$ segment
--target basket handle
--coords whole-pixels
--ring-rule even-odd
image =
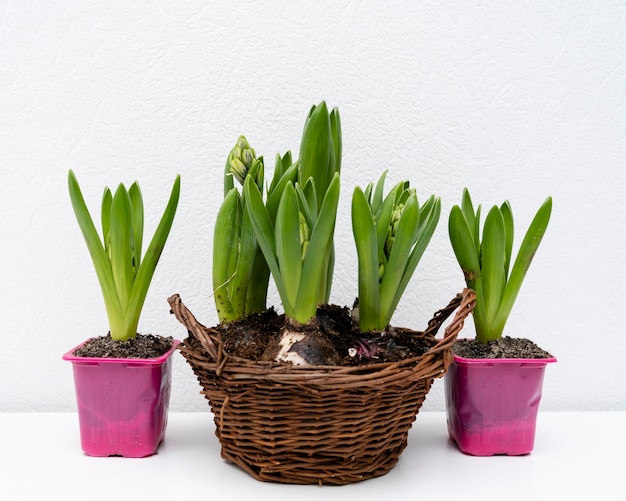
[[[435,336],[441,326],[456,309],[456,313],[452,321],[445,329],[443,338],[438,341],[425,355],[432,355],[444,350],[445,358],[444,363],[446,368],[452,360],[452,354],[450,349],[455,344],[457,336],[464,324],[465,319],[468,317],[475,307],[476,295],[475,291],[469,288],[465,288],[462,292],[452,299],[448,305],[435,313],[433,317],[429,322],[425,333]]]
[[[167,299],[171,309],[170,313],[174,314],[177,319],[187,328],[188,332],[194,336],[201,344],[214,361],[219,362],[220,358],[220,349],[218,349],[217,342],[210,333],[210,329],[201,324],[182,302],[179,294],[175,294]]]

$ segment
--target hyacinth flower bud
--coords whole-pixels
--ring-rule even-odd
[[[257,161],[262,161],[261,159],[257,159],[255,150],[251,146],[243,134],[237,140],[228,157],[226,165],[225,173],[232,176],[225,191],[225,195],[233,186],[231,181],[233,176],[242,186],[246,177]]]

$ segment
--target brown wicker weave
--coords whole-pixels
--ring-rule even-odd
[[[233,358],[224,353],[217,331],[200,324],[183,304],[178,294],[169,298],[172,311],[191,335],[178,347],[197,376],[214,415],[217,436],[222,446],[222,457],[240,467],[258,480],[294,484],[348,484],[384,475],[394,467],[407,444],[408,432],[435,378],[443,376],[452,360],[452,347],[465,319],[473,309],[475,295],[469,288],[452,300],[448,306],[435,313],[425,332],[416,335],[433,339],[441,325],[458,308],[455,317],[445,329],[444,337],[422,356],[391,363],[372,363],[356,367],[330,366],[298,367],[282,364],[257,362]]]

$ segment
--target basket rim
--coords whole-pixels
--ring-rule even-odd
[[[396,361],[363,363],[355,366],[331,365],[320,365],[298,366],[283,362],[250,360],[225,353],[218,331],[213,327],[208,328],[201,324],[184,305],[179,295],[175,294],[168,299],[172,312],[187,329],[189,336],[199,342],[208,356],[201,362],[205,368],[215,371],[218,375],[236,379],[259,379],[286,380],[297,378],[311,380],[327,378],[336,379],[352,376],[365,380],[388,372],[392,380],[395,373],[406,370],[415,371],[424,360],[444,356],[444,372],[454,358],[451,349],[467,317],[475,307],[475,292],[471,289],[467,288],[455,296],[447,306],[437,311],[429,322],[426,331],[413,331],[417,334],[429,334],[437,343],[422,354]],[[189,347],[186,339],[176,347],[187,357],[193,357],[196,350]],[[456,313],[450,324],[446,326],[442,339],[435,337],[439,329],[456,309]]]

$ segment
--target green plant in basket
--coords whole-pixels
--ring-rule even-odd
[[[432,195],[423,205],[419,204],[415,190],[410,188],[408,181],[398,182],[383,199],[384,184],[386,175],[386,170],[376,184],[370,183],[364,192],[358,185],[353,192],[352,205],[352,225],[358,256],[358,309],[359,326],[362,331],[384,331],[389,325],[392,316],[435,230],[439,220],[441,209],[440,199]]]
[[[258,247],[245,206],[246,201],[235,186],[235,178],[241,185],[249,176],[262,190],[264,175],[263,157],[257,158],[254,150],[244,136],[240,136],[228,157],[224,175],[224,199],[218,213],[214,230],[213,261],[212,271],[214,298],[219,320],[223,322],[238,320],[250,313],[263,310],[265,306],[269,273]]]
[[[340,175],[342,154],[342,132],[339,111],[336,107],[329,111],[324,101],[317,105],[312,105],[305,122],[300,146],[298,164],[298,180],[301,186],[306,187],[310,181],[313,187],[307,189],[315,191],[315,197],[309,197],[309,207],[313,219],[322,211],[324,199],[336,177]],[[328,304],[331,289],[335,258],[334,240],[331,234],[324,257],[325,262],[320,277],[318,295],[319,304]]]
[[[453,206],[449,218],[449,236],[457,260],[463,272],[467,286],[476,292],[476,303],[473,313],[477,341],[483,343],[500,338],[524,279],[547,228],[551,214],[552,198],[548,197],[539,208],[526,233],[514,261],[512,255],[514,231],[513,215],[509,202],[505,201],[500,207],[494,205],[487,214],[481,236],[480,229],[481,205],[475,211],[467,188],[463,191],[462,204]]]
[[[315,186],[311,178],[303,188],[299,183],[286,185],[278,207],[275,224],[273,224],[256,185],[250,180],[246,180],[245,193],[248,198],[250,215],[258,240],[276,284],[286,315],[291,319],[301,324],[305,324],[312,320],[316,315],[320,289],[324,280],[331,280],[325,275],[328,267],[327,252],[334,231],[339,193],[339,174],[335,174],[322,203],[319,213],[315,210]]]
[[[330,293],[334,263],[334,247],[333,238],[340,191],[340,180],[341,130],[338,110],[334,109],[330,114],[324,102],[312,108],[305,123],[300,151],[300,158],[288,168],[280,161],[282,171],[275,175],[267,202],[264,203],[260,187],[249,177],[245,180],[243,191],[251,224],[278,291],[286,315],[286,327],[282,335],[281,353],[294,363],[308,363],[297,354],[285,355],[293,344],[302,341],[306,327],[315,322],[318,305],[327,303]]]
[[[215,303],[220,322],[230,322],[240,320],[253,313],[260,312],[266,308],[267,291],[270,272],[255,235],[247,209],[248,197],[243,189],[241,193],[235,186],[235,180],[243,186],[248,178],[254,183],[260,195],[264,188],[264,166],[263,157],[256,158],[256,153],[244,136],[240,136],[227,159],[224,177],[224,199],[218,213],[214,230],[213,259],[212,277]],[[262,204],[266,204],[269,217],[274,222],[281,194],[287,183],[295,181],[298,167],[292,164],[291,153],[287,152],[284,156],[277,155],[273,179]]]
[[[114,194],[107,186],[104,191],[101,208],[102,239],[98,233],[85,202],[75,174],[70,170],[68,176],[69,193],[73,209],[93,262],[102,292],[108,317],[111,337],[115,340],[127,340],[136,336],[138,323],[148,290],[158,262],[169,234],[177,208],[180,192],[180,175],[176,177],[167,205],[146,252],[142,257],[144,222],[144,206],[139,184],[135,181],[128,190],[121,182]]]

